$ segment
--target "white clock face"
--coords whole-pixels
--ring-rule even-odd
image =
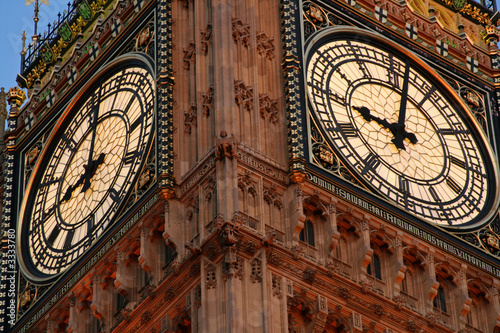
[[[406,55],[394,45],[384,45],[383,39],[360,39],[353,33],[340,36],[327,35],[308,48],[306,76],[307,89],[311,110],[329,143],[352,171],[358,174],[362,182],[406,210],[434,223],[447,227],[460,228],[475,226],[498,205],[497,188],[498,176],[492,165],[496,165],[488,144],[472,118],[463,105],[440,78],[414,56]]]
[[[114,68],[104,71],[102,76],[92,84],[83,89],[81,99],[69,107],[47,142],[27,189],[22,226],[22,236],[19,241],[23,251],[23,266],[27,275],[35,279],[49,278],[64,271],[86,252],[111,224],[133,184],[149,149],[153,130],[155,82],[148,69],[138,66]]]

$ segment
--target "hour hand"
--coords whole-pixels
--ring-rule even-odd
[[[373,120],[381,126],[389,130],[395,135],[395,133],[394,124],[389,123],[386,119],[382,119],[371,114],[371,112],[368,108],[363,106],[361,107],[353,106],[352,108],[357,111],[358,111],[365,121],[369,122]]]
[[[353,106],[352,108],[360,113],[364,120],[368,122],[375,118],[371,115],[369,108],[363,106],[361,107]]]
[[[81,190],[81,192],[86,192],[90,187],[91,183],[90,181],[95,174],[99,166],[104,163],[105,153],[101,153],[97,159],[96,160],[92,160],[88,165],[84,165],[85,172],[83,176],[84,177],[84,181],[83,186]]]
[[[404,123],[402,125],[400,121],[397,123],[389,123],[386,119],[382,119],[378,117],[372,115],[370,111],[367,107],[362,106],[362,107],[353,106],[352,108],[358,112],[362,116],[365,121],[369,122],[372,120],[379,124],[381,126],[388,130],[393,134],[394,138],[391,140],[396,147],[401,150],[405,150],[404,141],[407,138],[412,144],[416,144],[418,142],[417,138],[414,133],[406,131]]]

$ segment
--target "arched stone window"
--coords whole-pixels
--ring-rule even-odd
[[[304,227],[302,230],[299,235],[299,239],[304,242],[311,246],[315,247],[315,241],[314,226],[312,221],[309,218],[305,220]]]

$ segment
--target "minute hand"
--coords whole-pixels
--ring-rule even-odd
[[[399,149],[405,150],[404,140],[407,136],[412,143],[416,143],[418,141],[414,135],[409,137],[407,132],[405,130],[406,112],[409,78],[410,67],[407,61],[406,64],[401,95],[401,98],[399,111],[398,122],[396,125],[396,130],[393,134],[396,136],[392,140],[395,146]]]

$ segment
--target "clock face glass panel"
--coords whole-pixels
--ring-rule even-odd
[[[494,163],[483,147],[489,145],[459,102],[451,98],[442,81],[428,74],[418,61],[382,44],[365,39],[344,37],[340,38],[323,38],[310,48],[307,57],[306,81],[309,102],[315,121],[319,124],[326,139],[351,170],[372,189],[393,201],[405,210],[421,217],[428,221],[447,227],[460,227],[472,225],[482,218],[485,209],[491,207],[492,193],[496,192],[495,178],[488,174],[488,164]]]
[[[140,67],[127,67],[108,71],[90,87],[83,89],[82,98],[68,109],[49,139],[28,187],[27,195],[33,204],[25,206],[22,224],[23,237],[19,240],[23,251],[23,266],[28,276],[34,278],[48,278],[64,271],[86,252],[111,224],[130,190],[148,152],[153,131],[154,97],[154,79],[147,69]]]

